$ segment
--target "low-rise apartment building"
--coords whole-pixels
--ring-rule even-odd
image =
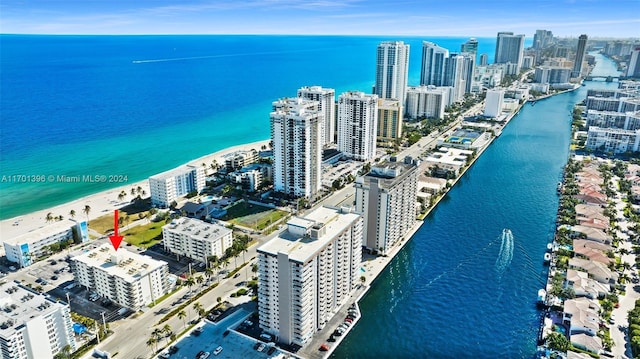
[[[174,254],[187,257],[201,262],[206,263],[209,256],[216,256],[220,258],[224,255],[226,249],[232,247],[232,230],[218,224],[205,222],[197,219],[188,218],[187,217],[175,219],[163,227],[163,245],[166,250]]]

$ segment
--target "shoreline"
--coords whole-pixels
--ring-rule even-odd
[[[95,219],[123,206],[127,205],[130,201],[130,189],[139,187],[146,192],[145,198],[150,196],[148,178],[141,181],[130,183],[94,193],[51,207],[0,220],[0,232],[3,238],[12,238],[50,225],[46,221],[47,214],[51,212],[54,217],[60,215],[64,217],[63,221],[71,218],[70,211],[75,210],[75,219],[82,221]],[[259,151],[262,145],[268,146],[270,139],[266,139],[249,143],[241,144],[221,149],[213,153],[196,158],[180,165],[200,165],[204,162],[207,166],[215,160],[220,164],[224,162],[223,157],[227,154],[240,150],[255,149]],[[125,191],[128,197],[121,201],[117,198],[120,191]],[[92,208],[87,216],[83,211],[86,204]],[[0,252],[4,253],[3,247]]]

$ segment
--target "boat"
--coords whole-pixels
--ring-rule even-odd
[[[548,252],[544,254],[544,260],[545,264],[547,264],[551,261],[552,257],[551,253],[548,253]]]
[[[557,185],[557,192],[559,195],[562,191],[563,186],[562,182],[558,182]]]
[[[546,302],[546,290],[544,289],[540,289],[538,292],[537,301],[537,305],[542,306],[544,306]]]
[[[553,245],[552,243],[548,243],[547,246],[547,250],[550,251],[553,249]]]

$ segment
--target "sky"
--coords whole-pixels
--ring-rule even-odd
[[[527,1],[509,0],[401,0],[391,1],[369,0],[1,0],[0,5],[0,33],[41,34],[319,34],[434,36],[495,36],[498,31],[510,31],[532,37],[536,29],[546,29],[561,37],[575,37],[585,33],[592,37],[640,37],[640,0],[531,0]]]

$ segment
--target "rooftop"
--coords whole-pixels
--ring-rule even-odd
[[[74,226],[78,224],[78,222],[71,220],[65,220],[61,221],[57,221],[51,224],[48,224],[32,230],[28,232],[15,237],[4,240],[2,241],[8,244],[13,245],[25,243],[33,243],[43,239],[44,238],[55,235],[65,232],[69,230]]]
[[[31,319],[51,313],[67,305],[56,302],[50,297],[44,294],[35,292],[14,282],[9,282],[0,285],[0,322],[0,337],[7,338],[11,336],[27,322]]]
[[[392,187],[397,184],[402,182],[409,176],[417,171],[417,167],[412,164],[406,164],[402,162],[386,162],[383,164],[372,166],[370,172],[363,177],[358,177],[358,182],[368,183],[373,179],[377,179],[378,183],[383,187],[388,188]]]
[[[191,172],[198,169],[198,167],[196,166],[188,165],[185,165],[178,167],[171,170],[167,171],[151,176],[150,179],[159,180],[163,180],[174,177],[186,174],[187,173]]]
[[[176,219],[162,228],[174,233],[185,235],[203,241],[213,242],[226,235],[231,234],[232,230],[218,224],[213,223],[209,223],[196,219],[183,217],[183,218]]]
[[[288,229],[278,234],[262,246],[258,248],[258,251],[275,255],[279,253],[285,253],[289,256],[290,260],[301,263],[305,263],[311,259],[318,253],[324,249],[333,239],[356,222],[360,217],[360,215],[327,207],[321,207],[303,217],[294,217],[287,222]],[[316,239],[312,233],[315,229],[319,234]]]
[[[168,264],[163,261],[156,260],[148,256],[130,252],[123,248],[115,251],[110,243],[106,243],[94,249],[72,258],[72,260],[83,263],[90,267],[99,268],[111,275],[122,279],[129,283],[137,280],[148,273]]]

